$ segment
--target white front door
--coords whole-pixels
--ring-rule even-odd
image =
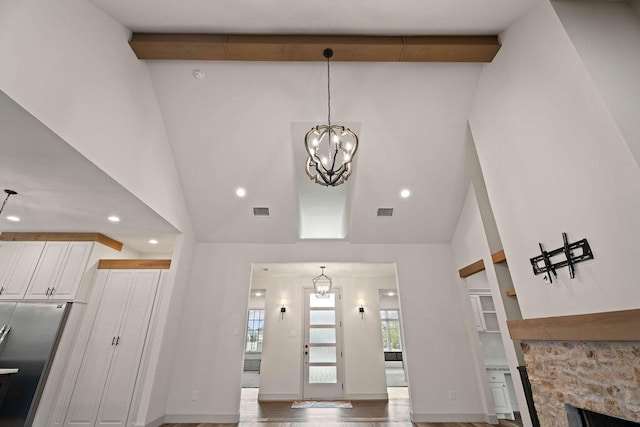
[[[343,393],[342,332],[341,309],[341,295],[339,289],[334,289],[324,297],[317,297],[313,289],[305,289],[305,324],[304,359],[304,377],[303,399],[342,399]]]

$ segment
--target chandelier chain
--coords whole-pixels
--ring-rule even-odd
[[[331,126],[331,119],[330,121],[331,115],[331,111],[330,107],[331,103],[330,82],[330,57],[327,57],[327,75],[328,103],[328,125]]]

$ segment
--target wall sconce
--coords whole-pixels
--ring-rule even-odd
[[[363,304],[361,303],[358,309],[358,310],[361,315],[362,320],[364,320],[364,316],[365,310]]]
[[[281,305],[282,303],[280,310],[281,316],[281,320],[284,319],[284,316],[286,312],[285,300],[282,300]]]

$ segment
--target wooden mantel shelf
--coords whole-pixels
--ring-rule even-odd
[[[511,338],[515,340],[534,341],[640,341],[640,309],[554,317],[538,318],[519,320],[508,320],[507,323]]]

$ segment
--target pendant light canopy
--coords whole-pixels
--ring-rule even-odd
[[[346,182],[352,171],[352,162],[358,146],[358,137],[354,132],[344,126],[331,124],[330,62],[330,58],[334,55],[332,49],[325,49],[323,54],[327,61],[328,117],[327,124],[314,126],[305,136],[305,146],[308,156],[305,168],[307,175],[315,182],[324,186],[336,186]]]

